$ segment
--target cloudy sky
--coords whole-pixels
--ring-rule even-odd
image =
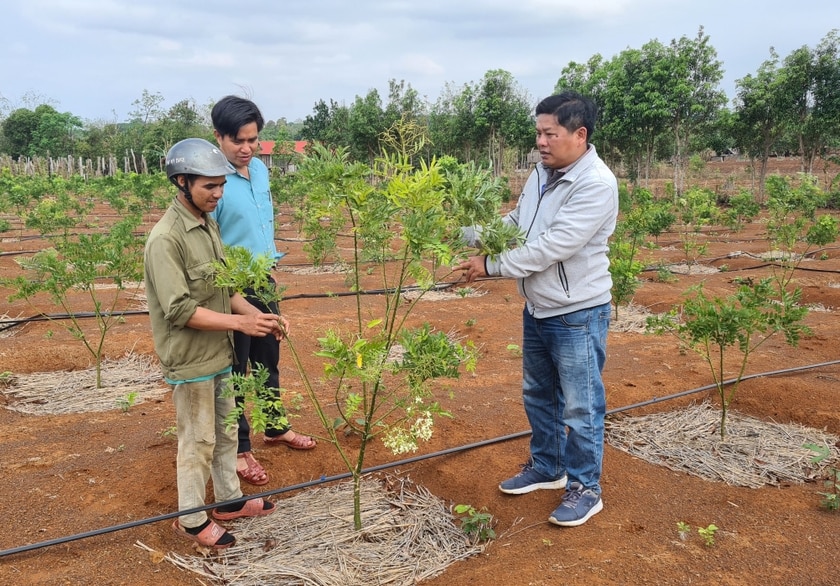
[[[124,121],[144,90],[163,95],[165,108],[187,97],[205,105],[228,93],[250,96],[261,108],[267,119],[303,119],[320,99],[348,104],[375,87],[385,100],[389,79],[404,80],[432,103],[440,96],[447,81],[459,89],[465,83],[478,82],[489,69],[507,69],[534,101],[550,94],[563,67],[571,61],[583,62],[598,52],[607,59],[627,48],[638,48],[654,38],[665,44],[682,36],[694,38],[702,25],[726,70],[722,88],[731,99],[735,80],[755,71],[774,47],[782,58],[805,44],[813,49],[832,27],[840,27],[840,2],[833,0],[800,3],[777,0],[419,0],[271,0],[239,2],[212,0],[9,0],[0,11],[3,35],[0,45],[0,97],[7,107],[28,106],[26,95],[47,99],[61,112],[69,111],[87,121]]]

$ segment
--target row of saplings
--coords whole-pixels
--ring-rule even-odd
[[[302,364],[291,335],[285,342],[326,434],[350,472],[354,483],[354,525],[361,529],[360,484],[367,444],[378,436],[396,454],[416,450],[420,440],[430,439],[435,417],[447,415],[435,399],[434,382],[475,368],[476,347],[428,327],[408,328],[405,322],[424,292],[449,276],[446,272],[466,251],[460,236],[460,226],[482,225],[482,254],[494,254],[522,240],[520,235],[502,223],[499,211],[510,193],[504,182],[474,165],[461,165],[449,157],[416,167],[410,162],[423,143],[401,144],[399,136],[412,136],[401,129],[373,167],[350,161],[345,151],[316,147],[284,185],[307,241],[306,250],[315,264],[328,260],[346,265],[357,306],[355,327],[349,332],[327,331],[318,340],[326,378],[335,382],[334,404],[323,404]],[[768,232],[772,249],[778,251],[771,277],[755,282],[742,282],[729,297],[709,299],[700,286],[689,291],[685,302],[669,314],[648,318],[651,331],[672,333],[703,356],[711,368],[722,405],[720,432],[725,437],[726,413],[751,353],[777,332],[793,345],[809,331],[802,322],[808,310],[799,304],[801,290],[791,287],[792,275],[807,252],[836,240],[838,223],[830,216],[815,216],[826,197],[808,177],[793,188],[785,177],[770,177],[768,181]],[[66,311],[67,326],[94,358],[98,387],[105,334],[122,319],[114,310],[122,292],[141,280],[143,239],[135,234],[153,198],[143,189],[139,200],[127,194],[107,201],[120,207],[120,218],[105,229],[92,229],[69,189],[57,197],[43,196],[23,220],[50,241],[49,249],[17,259],[24,273],[1,283],[16,292],[10,298],[32,301],[37,294],[46,293]],[[746,191],[731,199],[726,210],[717,208],[713,193],[695,188],[676,198],[656,201],[646,190],[622,191],[622,214],[611,244],[610,253],[616,309],[631,299],[644,266],[636,259],[640,249],[676,223],[688,261],[693,262],[704,252],[701,229],[722,222],[736,228],[757,215],[760,207]],[[268,259],[254,258],[244,249],[227,249],[227,263],[216,267],[218,285],[259,291],[266,301],[282,298],[282,291],[267,287]],[[264,391],[265,373],[258,369],[247,376],[232,376],[229,390],[244,395],[256,432],[266,428],[272,396]],[[99,336],[92,339],[82,327],[83,314],[67,301],[74,290],[89,293]],[[361,276],[378,273],[385,294],[375,298],[381,307],[362,306]],[[491,537],[490,520],[466,505],[459,509],[466,529]],[[731,352],[741,352],[741,367],[735,384],[724,385],[720,357]],[[837,509],[838,472],[833,468],[826,505]],[[355,433],[362,440],[352,449],[338,439],[341,433]],[[96,284],[108,280],[116,285],[105,303]],[[339,249],[337,238],[350,233],[353,245]],[[416,286],[422,294],[407,300],[400,292]],[[377,320],[362,319],[373,312]],[[234,426],[239,413],[230,414]]]

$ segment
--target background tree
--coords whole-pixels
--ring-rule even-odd
[[[307,116],[304,120],[300,135],[303,140],[323,143],[330,146],[343,146],[349,144],[349,109],[331,99],[329,106],[323,100],[319,100],[313,108],[313,114]]]
[[[286,118],[281,117],[276,120],[268,120],[260,134],[260,140],[270,140],[278,142],[293,141],[298,139],[302,123],[296,124],[287,122]]]
[[[771,153],[779,138],[784,133],[785,109],[785,94],[783,90],[783,77],[778,67],[778,54],[771,48],[771,58],[762,63],[755,76],[749,74],[743,78],[736,80],[735,114],[733,127],[736,143],[739,149],[752,160],[757,160],[759,164],[758,183],[759,201],[763,200],[767,165]]]
[[[815,122],[812,116],[814,104],[813,95],[813,71],[814,59],[810,47],[804,46],[790,53],[784,60],[784,73],[783,90],[786,94],[785,98],[790,106],[786,113],[790,129],[796,138],[798,150],[802,157],[802,172],[810,172],[810,166],[808,152],[812,149],[808,146],[814,142],[815,136],[819,134],[819,129],[815,127]]]
[[[185,138],[198,137],[213,141],[212,131],[206,111],[206,105],[198,105],[192,98],[182,99],[167,109],[164,108],[164,97],[159,93],[152,94],[147,90],[143,90],[141,97],[133,102],[135,109],[130,112],[131,119],[129,123],[119,126],[119,131],[112,144],[115,153],[130,158],[136,170],[143,171],[138,158],[142,155],[150,169],[159,169],[163,158],[172,145]]]
[[[313,106],[313,113],[305,117],[301,133],[303,140],[316,141],[324,141],[329,127],[331,119],[330,108],[322,98]]]
[[[355,160],[372,164],[379,151],[379,135],[386,129],[381,100],[377,89],[371,89],[365,97],[356,96],[354,103],[349,110],[348,117],[349,144],[351,155]]]
[[[429,130],[434,153],[440,156],[447,154],[455,157],[462,162],[473,161],[476,150],[477,133],[475,125],[475,117],[474,108],[476,97],[476,87],[471,84],[465,84],[459,89],[447,83],[438,99],[431,108],[429,116]]]
[[[509,72],[499,69],[486,72],[477,92],[474,113],[475,125],[478,139],[496,175],[503,174],[505,155],[508,146],[518,152],[531,148],[533,144],[534,124],[531,114],[532,107],[527,92],[519,88],[513,76]]]
[[[140,97],[132,102],[134,109],[129,113],[130,121],[123,126],[115,145],[117,149],[116,155],[126,157],[136,171],[146,171],[143,167],[143,160],[154,159],[155,155],[161,150],[155,145],[159,143],[160,136],[156,136],[152,126],[163,118],[165,113],[163,108],[164,98],[160,93],[151,93],[144,88]]]
[[[384,119],[385,129],[389,128],[398,121],[404,119],[410,121],[425,120],[427,116],[427,108],[426,104],[417,91],[408,83],[403,80],[397,82],[394,78],[389,81],[388,103],[384,111]]]
[[[190,99],[184,99],[175,104],[155,121],[144,125],[142,152],[151,161],[159,165],[172,145],[186,138],[199,137],[214,142],[210,129],[202,123],[202,117],[194,100]]]
[[[645,44],[641,49],[628,49],[607,61],[597,54],[585,64],[571,63],[564,69],[554,90],[574,89],[594,99],[600,110],[594,142],[611,164],[623,163],[627,176],[635,183],[639,176],[649,179],[652,164],[658,157],[671,155],[675,168],[675,185],[678,191],[682,189],[685,161],[692,145],[692,139],[712,125],[725,101],[725,94],[717,88],[722,75],[720,63],[715,58],[716,54],[702,28],[694,40],[683,37],[667,46],[654,39]]]
[[[815,51],[814,84],[813,88],[814,102],[813,118],[815,119],[815,126],[823,132],[820,140],[811,145],[809,169],[813,170],[813,161],[817,156],[825,154],[826,149],[840,147],[840,37],[838,37],[838,30],[834,29],[823,38]]]
[[[107,158],[119,151],[117,144],[121,132],[120,125],[113,122],[101,121],[90,122],[81,130],[76,141],[75,147],[76,155],[85,159],[89,159],[93,160],[99,157]]]
[[[62,156],[74,154],[75,141],[83,125],[81,120],[69,112],[59,113],[51,105],[41,105],[36,108],[35,113],[38,118],[37,126],[33,134],[29,153],[36,156]]]
[[[705,128],[702,139],[706,146],[717,154],[723,156],[729,151],[733,151],[737,146],[737,142],[735,139],[735,115],[734,111],[727,108],[722,108],[718,112],[715,120]]]
[[[12,157],[29,156],[66,156],[74,153],[75,140],[83,125],[80,119],[68,112],[60,113],[49,104],[41,104],[33,111],[23,108],[15,110],[3,122],[2,126],[8,152]]]
[[[674,185],[676,193],[680,194],[684,188],[685,166],[692,137],[702,128],[715,120],[718,111],[726,103],[726,95],[718,88],[723,75],[722,64],[717,59],[717,54],[701,26],[697,35],[693,40],[684,36],[671,42],[668,58],[663,62],[664,72],[671,80],[661,88],[664,93],[665,103],[670,115],[669,122],[674,141]]]
[[[824,153],[827,148],[837,146],[840,140],[840,48],[838,30],[834,29],[826,35],[815,49],[804,46],[795,50],[784,59],[782,86],[787,103],[793,105],[787,112],[789,128],[795,137],[796,147],[802,158],[801,171],[811,174],[816,158]]]
[[[566,89],[576,91],[591,98],[598,103],[603,102],[603,95],[606,85],[605,80],[606,62],[600,53],[596,53],[585,63],[570,62],[563,69],[554,89],[554,93],[558,93]]]
[[[30,147],[34,133],[38,123],[38,118],[34,111],[24,108],[19,108],[10,113],[8,117],[3,121],[2,126],[5,147],[9,155],[15,158],[22,156],[28,156],[30,153]]]
[[[154,122],[160,119],[165,114],[162,106],[165,100],[163,96],[159,91],[153,94],[145,89],[142,92],[141,97],[133,101],[132,105],[135,109],[129,112],[130,119],[146,124]]]
[[[602,130],[608,137],[611,145],[620,151],[627,176],[635,183],[638,177],[643,177],[647,186],[656,150],[668,125],[670,111],[667,97],[663,92],[663,87],[669,84],[668,49],[658,41],[654,40],[647,43],[639,50],[627,49],[606,64],[606,83],[603,90],[604,126]]]
[[[596,123],[596,131],[591,141],[597,148],[600,156],[613,166],[618,166],[621,162],[621,148],[618,143],[621,139],[608,124],[621,116],[608,102],[606,94],[612,81],[611,76],[613,60],[605,61],[600,54],[596,53],[585,63],[570,62],[561,72],[560,76],[554,87],[554,94],[567,90],[573,90],[594,100],[598,108]]]

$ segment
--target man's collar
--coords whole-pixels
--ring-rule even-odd
[[[591,144],[587,144],[587,149],[575,161],[568,165],[557,169],[550,168],[546,166],[541,162],[539,163],[543,168],[546,172],[549,178],[553,178],[555,173],[560,172],[564,174],[568,173],[573,170],[578,163],[590,153],[594,148]]]
[[[188,230],[205,225],[207,216],[204,212],[200,212],[202,218],[197,218],[187,206],[187,205],[182,202],[180,198],[176,197],[175,199],[174,206],[175,211],[181,216],[187,230]]]

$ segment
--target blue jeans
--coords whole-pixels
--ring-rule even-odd
[[[605,362],[607,335],[612,308],[608,304],[546,319],[535,319],[526,309],[523,313],[523,397],[525,410],[532,429],[530,448],[533,469],[546,477],[558,478],[567,472],[569,481],[576,481],[600,494],[604,436],[605,392],[601,374]]]

